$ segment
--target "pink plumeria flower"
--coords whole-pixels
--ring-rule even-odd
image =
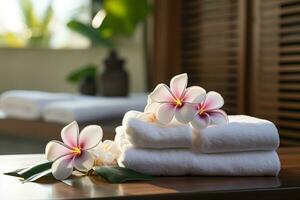
[[[195,104],[201,103],[204,100],[206,92],[204,89],[198,86],[187,87],[188,77],[186,73],[175,76],[171,79],[170,83],[170,87],[164,84],[159,84],[149,96],[147,105],[145,109],[145,113],[155,113],[156,116],[159,122],[163,124],[167,124],[171,122],[174,117],[178,121],[182,123],[187,123],[191,121],[194,117],[196,113]]]
[[[194,120],[191,121],[191,125],[197,130],[202,129],[206,127],[211,124],[220,124],[227,123],[228,119],[227,115],[224,111],[220,109],[224,104],[224,100],[222,96],[218,93],[213,91],[211,91],[207,93],[207,94],[204,101],[196,106],[197,113],[195,116]]]
[[[53,161],[52,168],[52,174],[56,179],[61,180],[68,178],[72,174],[73,168],[74,168],[80,171],[89,171],[93,166],[94,162],[94,158],[90,150],[97,146],[101,141],[103,135],[102,128],[96,125],[90,125],[86,127],[79,133],[79,128],[76,120],[62,129],[61,134],[62,139],[63,143],[59,141],[54,140],[49,142],[46,147],[45,153],[48,160]]]

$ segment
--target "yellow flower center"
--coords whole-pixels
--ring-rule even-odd
[[[72,153],[77,154],[75,155],[80,155],[81,153],[81,149],[79,147],[75,147],[74,149],[73,147]]]
[[[148,119],[149,120],[147,121],[152,123],[157,121],[155,120],[157,120],[155,115],[151,113],[149,114],[147,114]]]
[[[176,106],[180,106],[179,107],[183,105],[183,103],[180,99],[176,98],[175,101]]]
[[[199,111],[199,115],[201,115],[205,114],[205,110],[202,106]]]

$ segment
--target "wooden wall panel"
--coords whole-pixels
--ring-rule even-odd
[[[256,0],[254,5],[255,9],[255,21],[254,26],[255,38],[253,60],[255,61],[253,77],[253,103],[252,113],[257,116],[266,118],[274,121],[279,128],[281,139],[283,145],[300,145],[300,53],[300,0]]]
[[[233,114],[244,112],[244,89],[245,47],[245,1],[233,0],[190,0],[182,2],[182,41],[181,60],[183,70],[189,74],[190,84],[200,85],[209,91],[214,90],[220,92],[223,96],[226,102],[225,109],[228,113]]]

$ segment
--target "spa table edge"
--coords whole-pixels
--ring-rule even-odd
[[[250,199],[300,199],[300,147],[294,147],[292,148],[280,148],[278,151],[282,164],[282,169],[278,177],[157,177],[152,181],[131,182],[122,184],[110,184],[98,177],[87,177],[71,179],[64,182],[55,181],[36,183],[28,183],[22,184],[17,178],[3,175],[2,172],[12,170],[31,163],[39,163],[45,161],[42,154],[0,155],[0,194],[3,199],[161,199],[209,199],[241,199],[245,200]]]

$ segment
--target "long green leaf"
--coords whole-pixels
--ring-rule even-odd
[[[111,183],[121,183],[131,181],[151,180],[153,179],[153,177],[149,175],[143,174],[130,169],[119,167],[105,167],[101,166],[103,167],[97,167],[95,170],[95,174],[100,176],[102,177]]]
[[[30,180],[35,178],[35,176],[41,177],[41,173],[45,173],[43,172],[51,170],[52,162],[46,162],[41,164],[35,165],[31,167],[18,169],[13,171],[4,173],[6,175],[14,176],[23,178],[26,181],[28,179]]]
[[[24,178],[24,179],[28,179],[30,177],[34,175],[45,171],[51,169],[52,165],[53,162],[48,162],[44,163],[37,165],[27,168],[26,169],[21,171],[20,173],[19,171],[20,176]]]
[[[33,182],[38,180],[42,178],[49,178],[53,179],[54,178],[52,174],[52,170],[50,169],[48,169],[48,170],[40,172],[40,173],[35,174],[31,176],[26,179],[23,180],[23,183],[29,182]]]

